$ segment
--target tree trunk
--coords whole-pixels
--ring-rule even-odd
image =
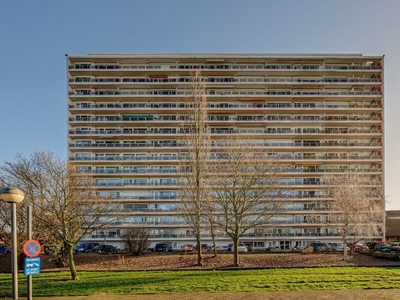
[[[198,266],[202,266],[203,264],[203,257],[201,241],[200,232],[196,234],[197,244],[197,264]]]
[[[348,257],[347,244],[346,240],[344,240],[344,251],[343,249],[344,253],[344,259],[343,257],[344,261],[348,261]]]
[[[214,257],[217,257],[218,256],[218,252],[215,240],[213,240],[213,247],[214,253]]]
[[[348,259],[347,247],[345,244],[344,249],[344,261],[347,261]]]
[[[73,248],[71,244],[69,244],[67,245],[68,251],[68,258],[71,275],[71,279],[74,280],[79,280],[79,278],[76,269],[74,261],[73,252]]]
[[[240,266],[239,261],[239,253],[238,248],[239,240],[240,239],[236,238],[234,239],[233,240],[233,244],[234,250],[233,248],[234,254],[234,265],[235,267],[239,267]]]
[[[214,229],[214,223],[210,221],[210,230],[212,241],[214,253],[214,257],[217,257],[216,235]]]
[[[214,253],[214,257],[217,257],[217,247],[215,234],[212,235],[212,240]]]

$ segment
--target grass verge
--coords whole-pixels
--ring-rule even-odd
[[[33,276],[33,295],[37,297],[42,296],[81,296],[101,294],[123,295],[136,294],[160,294],[183,293],[212,292],[255,292],[259,291],[332,290],[361,289],[384,289],[397,288],[400,277],[400,269],[387,267],[319,267],[315,268],[287,268],[255,270],[207,271],[149,271],[127,272],[79,272],[80,281],[69,281],[69,272],[55,272],[43,273]],[[0,274],[0,297],[11,297],[11,274]],[[19,281],[20,296],[25,296],[26,286],[26,277],[20,274]]]

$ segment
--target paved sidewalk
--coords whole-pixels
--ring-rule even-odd
[[[308,300],[312,299],[325,300],[325,299],[346,300],[400,300],[400,289],[380,289],[376,290],[344,290],[308,291],[273,292],[247,292],[233,293],[208,293],[178,294],[146,295],[104,295],[63,297],[34,297],[34,300],[160,300],[201,300],[205,299],[210,300],[225,300],[223,299],[236,300],[248,299],[255,300],[286,300],[290,299],[299,300]],[[25,300],[25,297],[18,297],[22,300]]]

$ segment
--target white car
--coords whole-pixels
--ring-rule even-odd
[[[339,243],[337,244],[333,244],[333,250],[338,251],[344,251],[344,245],[343,243]],[[347,246],[347,251],[350,251],[350,247]]]
[[[246,245],[243,243],[239,243],[238,246],[238,252],[246,252],[248,251]],[[228,247],[229,251],[233,252],[234,250],[233,244],[230,244]]]

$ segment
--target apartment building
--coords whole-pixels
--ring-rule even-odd
[[[257,247],[277,246],[282,248],[300,246],[316,241],[334,242],[339,239],[336,230],[307,222],[309,214],[325,214],[328,200],[322,196],[320,182],[322,176],[350,170],[364,173],[379,180],[383,188],[384,160],[383,137],[383,56],[364,56],[360,54],[316,54],[302,55],[236,54],[91,54],[82,56],[67,56],[68,160],[79,170],[93,173],[101,195],[112,197],[120,209],[115,214],[114,228],[89,235],[86,240],[119,243],[122,230],[132,227],[144,227],[149,229],[152,243],[165,242],[176,248],[188,243],[194,243],[193,233],[177,209],[179,201],[177,190],[178,153],[183,150],[180,126],[185,117],[184,101],[190,86],[191,72],[200,70],[206,81],[206,91],[208,106],[208,123],[213,140],[224,136],[244,134],[264,143],[285,165],[283,184],[287,187],[287,200],[291,202],[264,228],[256,228],[241,240]],[[220,232],[217,244],[224,245],[230,243],[229,238]],[[203,243],[210,243],[211,239],[205,234]]]

